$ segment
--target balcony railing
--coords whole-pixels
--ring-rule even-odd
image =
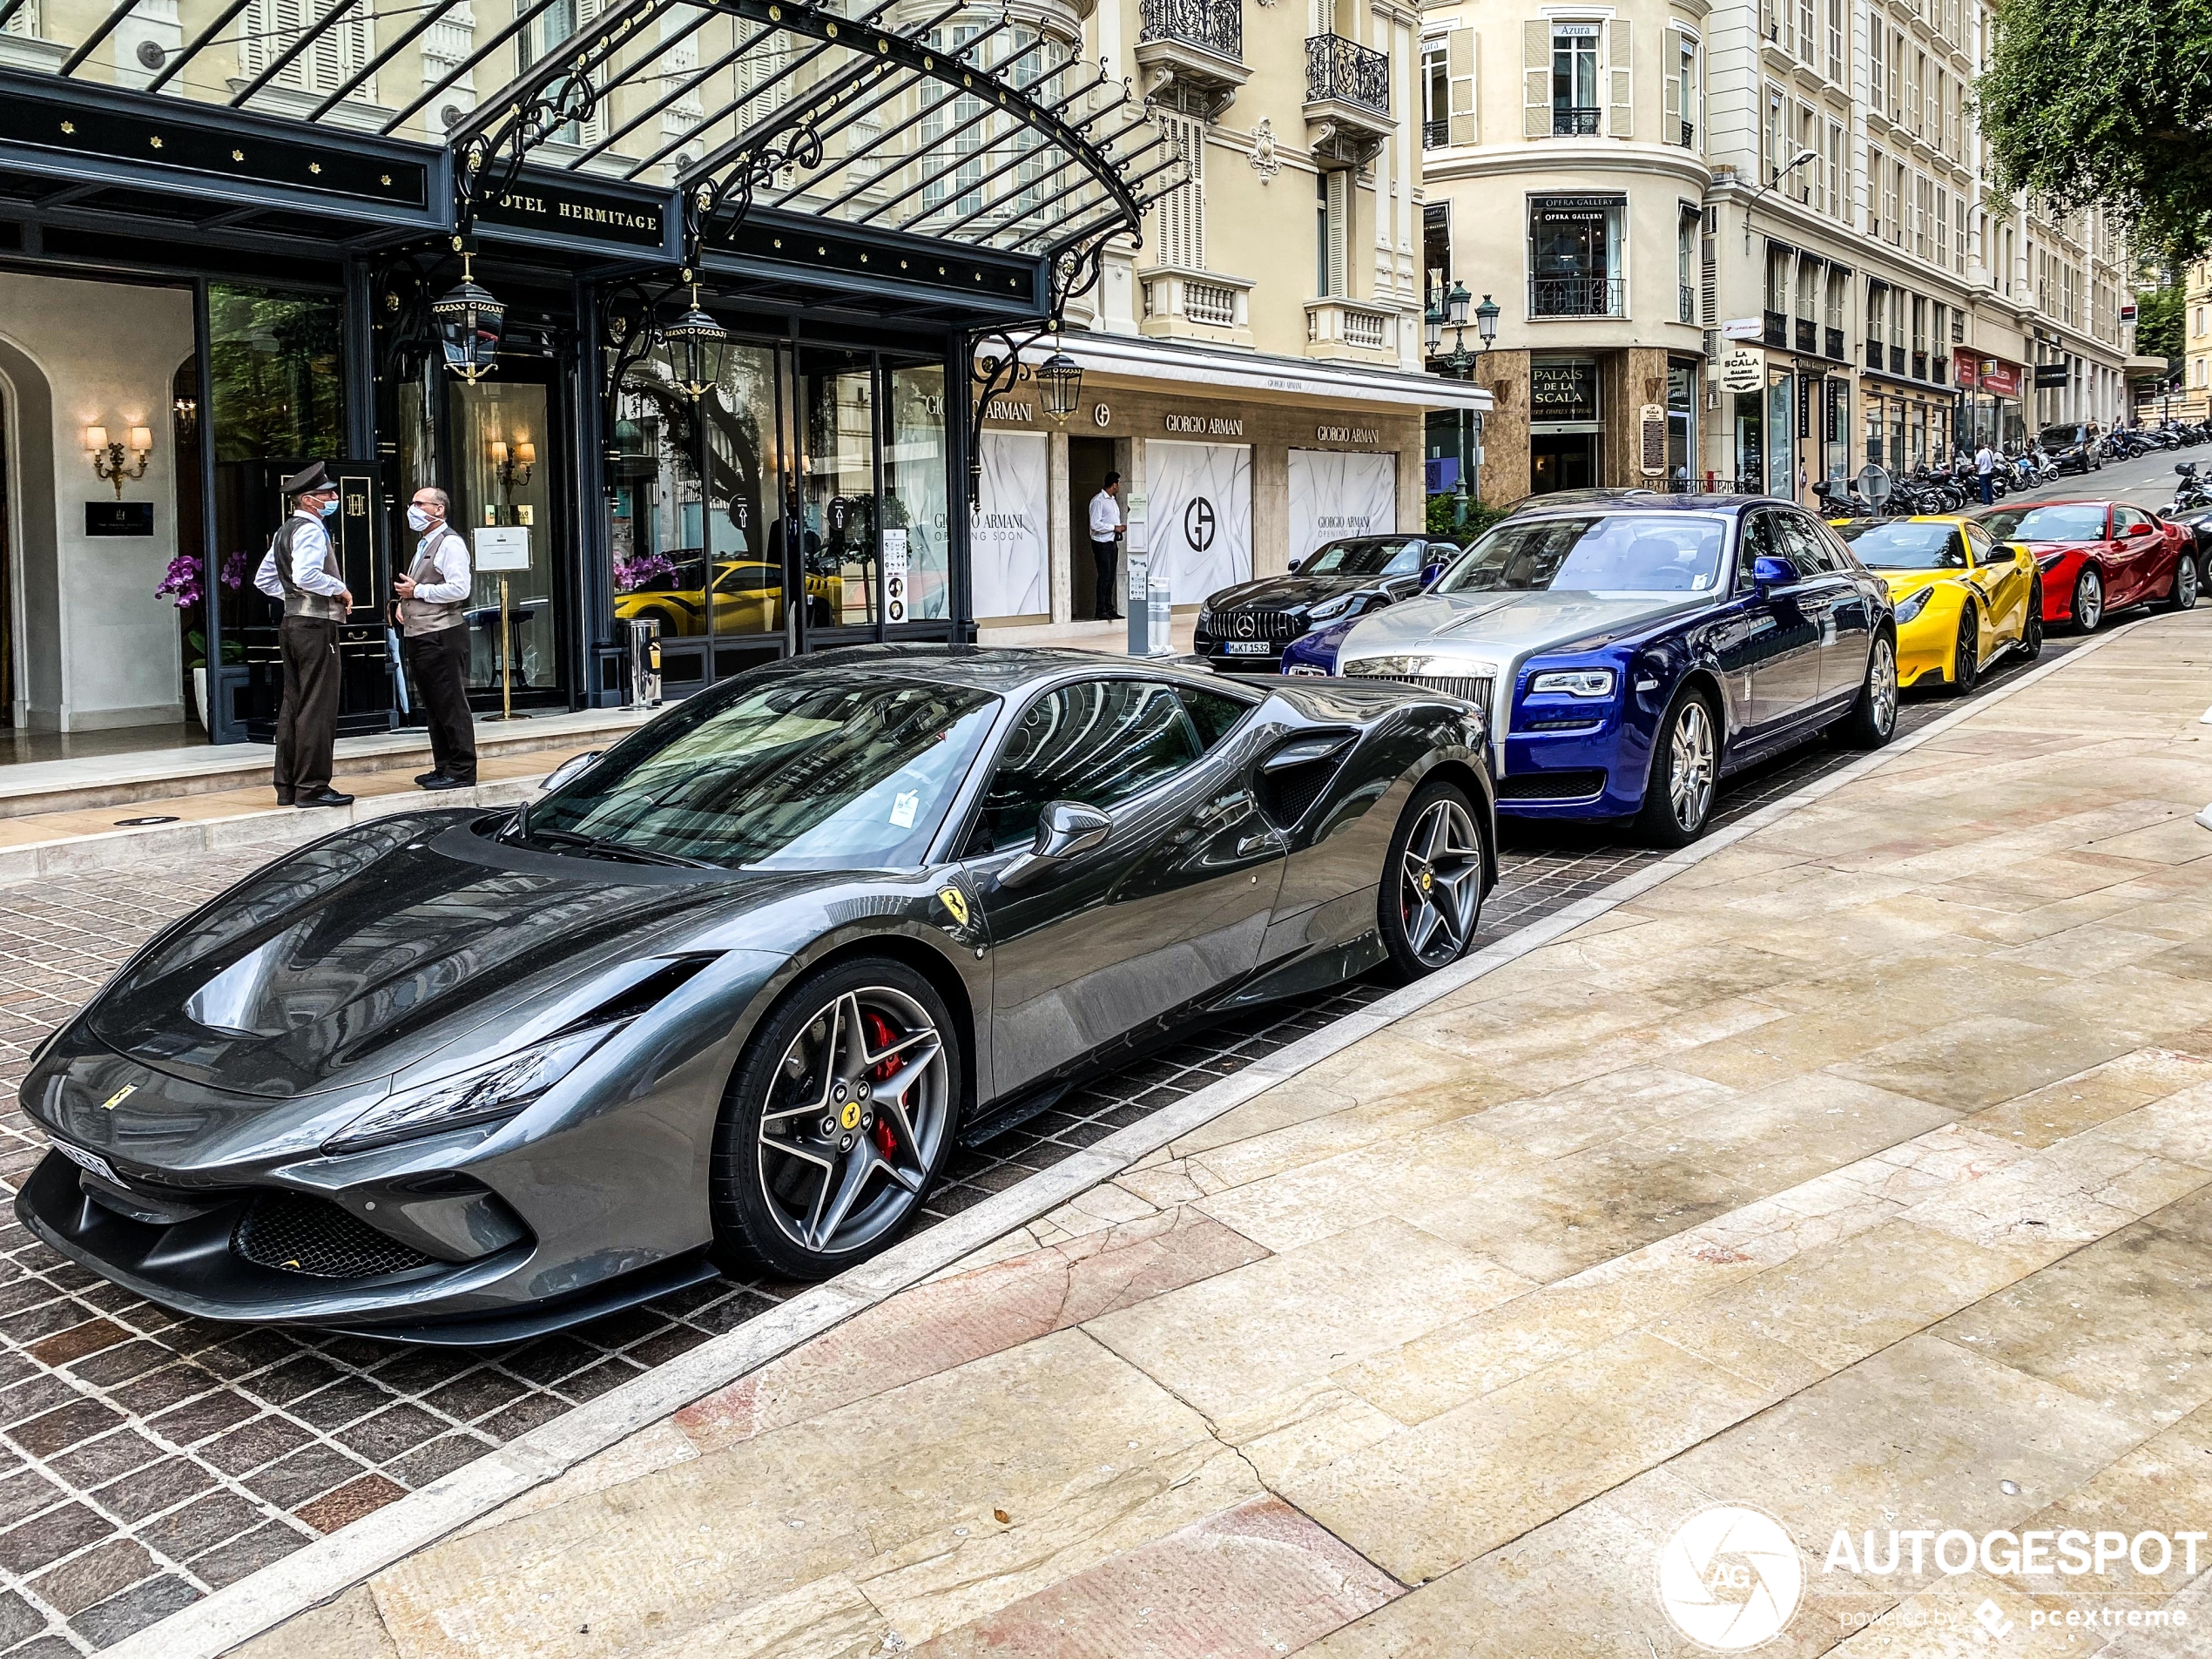
[[[1796,320],[1794,350],[1808,354],[1816,354],[1818,347],[1817,326],[1811,319],[1799,318]]]
[[[1827,358],[1840,362],[1847,361],[1844,330],[1839,327],[1830,327],[1825,329],[1825,349],[1824,354]]]
[[[1946,357],[1939,355],[1932,358],[1930,366],[1930,377],[1936,385],[1947,384],[1949,381],[1950,360]]]
[[[1884,343],[1878,340],[1871,340],[1865,342],[1865,366],[1870,369],[1879,371],[1885,368],[1885,355]]]
[[[1386,55],[1332,34],[1311,37],[1306,39],[1307,103],[1334,99],[1386,115],[1389,108],[1388,61]]]
[[[1905,374],[1906,354],[1904,347],[1898,345],[1891,345],[1888,354],[1888,373],[1901,376]]]
[[[1594,136],[1598,132],[1600,111],[1595,107],[1554,107],[1553,116],[1553,136]]]
[[[1682,147],[1691,149],[1696,148],[1696,128],[1693,123],[1683,121],[1680,126],[1680,143]]]
[[[1241,0],[1141,0],[1141,40],[1171,40],[1200,47],[1230,59],[1241,61],[1243,10]]]
[[[1765,309],[1763,313],[1763,327],[1762,344],[1786,349],[1789,345],[1788,317],[1781,312]]]
[[[1534,317],[1620,317],[1625,315],[1623,279],[1604,277],[1541,277],[1530,280],[1530,315]]]
[[[1421,131],[1422,147],[1426,150],[1445,147],[1449,144],[1449,118],[1423,121]]]
[[[1696,320],[1696,291],[1689,285],[1678,285],[1678,320],[1683,323],[1694,323]]]
[[[1924,380],[1928,379],[1928,355],[1924,350],[1915,350],[1912,355],[1912,378]]]

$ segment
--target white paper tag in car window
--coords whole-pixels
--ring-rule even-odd
[[[919,792],[901,792],[896,795],[889,817],[891,824],[895,827],[910,828],[914,825],[919,811],[920,799]]]
[[[1691,586],[1694,590],[1704,590],[1710,583],[1710,577],[1709,573],[1698,573],[1693,577]]]

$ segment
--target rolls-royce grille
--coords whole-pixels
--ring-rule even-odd
[[[231,1244],[238,1255],[263,1267],[323,1278],[368,1278],[429,1265],[433,1259],[373,1228],[331,1202],[290,1191],[266,1191],[256,1197],[235,1226]]]
[[[1423,675],[1374,674],[1355,665],[1347,671],[1352,677],[1382,680],[1426,691],[1463,698],[1487,712],[1490,704],[1494,680],[1490,677]]]

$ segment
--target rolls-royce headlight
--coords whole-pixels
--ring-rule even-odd
[[[1583,698],[1595,698],[1609,696],[1615,688],[1615,676],[1610,669],[1543,671],[1534,676],[1530,684],[1531,694],[1557,693]]]
[[[1894,612],[1894,620],[1898,624],[1910,624],[1925,610],[1934,590],[1932,585],[1918,590],[1898,604]]]
[[[515,1053],[435,1082],[393,1095],[347,1124],[325,1148],[330,1152],[352,1151],[514,1115],[569,1074],[621,1023],[617,1022],[558,1035]]]

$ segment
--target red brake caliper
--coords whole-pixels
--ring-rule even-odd
[[[880,1153],[888,1159],[896,1151],[898,1143],[889,1115],[880,1109],[880,1102],[873,1129],[873,1137]],[[895,1039],[895,1034],[886,1019],[875,1010],[867,1010],[864,1015],[870,1046],[876,1049],[887,1048]],[[871,1077],[877,1084],[887,1081],[899,1069],[897,1058],[892,1057],[879,1062],[871,1071]]]

